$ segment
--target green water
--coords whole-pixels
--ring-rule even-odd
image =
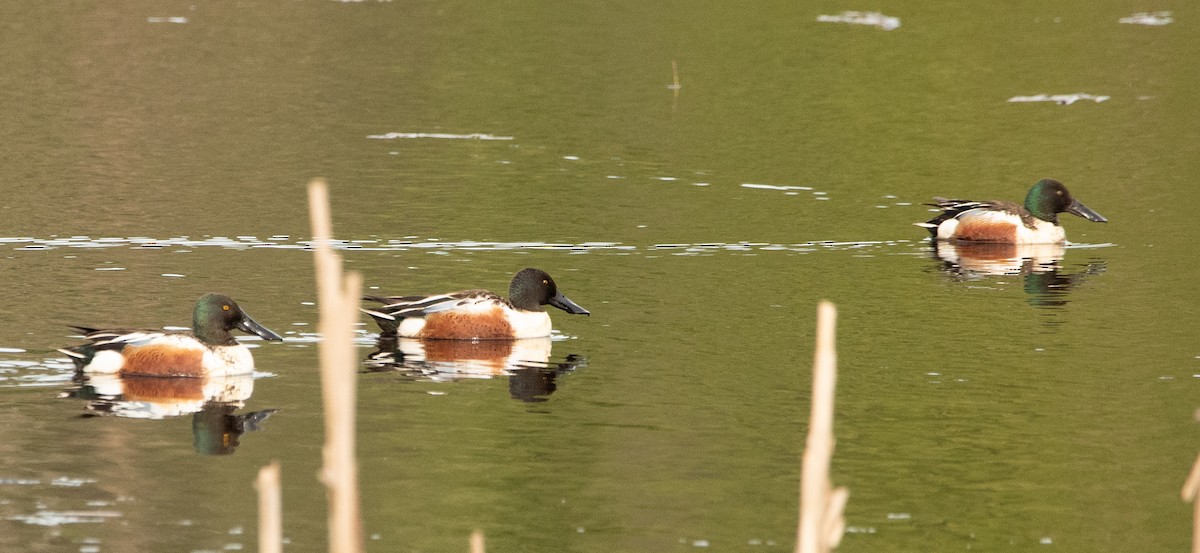
[[[73,2],[0,6],[0,45],[8,55],[1,77],[0,273],[7,290],[0,316],[0,551],[213,551],[256,548],[255,473],[274,458],[282,461],[287,551],[325,551],[325,491],[316,478],[323,438],[305,182],[318,175],[331,181],[335,235],[354,244],[340,252],[374,294],[428,293],[482,287],[504,292],[513,273],[525,266],[544,268],[591,317],[554,312],[553,360],[581,359],[534,402],[518,400],[516,377],[432,379],[394,371],[360,373],[358,438],[365,534],[369,551],[464,551],[470,531],[482,528],[493,551],[790,550],[794,540],[816,302],[827,298],[839,305],[839,377],[833,481],[851,489],[843,551],[1049,550],[1078,552],[1183,550],[1190,539],[1190,508],[1178,491],[1196,454],[1197,359],[1194,207],[1200,204],[1198,9],[1189,3],[1159,4],[1175,21],[1158,27],[1117,23],[1145,7],[1120,3],[848,4],[295,2],[283,3]],[[278,408],[259,428],[214,444],[201,416],[147,420],[87,415],[87,400],[58,397],[72,388],[70,365],[55,349],[77,343],[66,324],[187,325],[195,298],[210,290],[232,295],[258,321],[289,338],[253,349],[260,376],[238,414]],[[1063,216],[1070,247],[1054,270],[1002,275],[956,272],[934,257],[921,228],[931,196],[1017,199],[1040,177],[1057,177],[1110,224]],[[851,9],[879,9],[903,22],[897,30],[816,21]],[[1006,101],[1040,93],[1109,95],[1068,105]],[[363,359],[373,350],[372,325],[364,315],[360,344]],[[373,138],[390,133],[442,133],[460,138]]]

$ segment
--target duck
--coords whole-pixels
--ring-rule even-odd
[[[1023,205],[1008,201],[978,201],[949,199],[938,197],[929,205],[941,209],[942,213],[927,222],[914,224],[928,229],[935,240],[961,242],[978,242],[1012,244],[1056,244],[1066,242],[1065,232],[1058,220],[1058,213],[1070,213],[1094,222],[1107,223],[1107,219],[1075,199],[1060,181],[1047,177],[1035,183],[1026,196]]]
[[[548,337],[551,333],[550,316],[542,306],[549,305],[570,313],[590,316],[590,312],[574,302],[561,293],[552,277],[544,271],[536,268],[525,268],[515,274],[510,283],[508,300],[488,290],[479,289],[424,296],[364,296],[364,300],[380,303],[380,307],[362,310],[376,321],[384,336],[438,340],[507,340]]]
[[[199,298],[193,312],[193,326],[191,331],[111,329],[72,325],[88,343],[58,350],[72,360],[79,373],[117,373],[121,375],[142,375],[172,377],[221,377],[253,373],[254,362],[249,348],[236,340],[230,331],[236,329],[259,336],[268,341],[282,341],[281,336],[260,324],[243,311],[234,300],[224,294],[208,293]]]

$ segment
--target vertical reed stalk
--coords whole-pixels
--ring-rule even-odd
[[[472,532],[470,539],[470,549],[471,553],[485,553],[486,551],[483,531],[477,529]]]
[[[1194,507],[1193,522],[1192,553],[1200,553],[1200,501],[1196,501],[1197,493],[1200,492],[1200,457],[1198,457],[1189,474],[1181,491],[1181,497],[1186,502],[1193,502]]]
[[[258,548],[259,553],[282,553],[282,506],[280,476],[280,463],[276,460],[261,468],[256,479],[255,487],[258,492],[259,513]]]
[[[1194,502],[1193,523],[1193,529],[1192,552],[1195,553],[1200,553],[1200,502]]]
[[[829,469],[835,442],[833,434],[834,396],[836,381],[836,307],[828,301],[822,301],[818,307],[817,327],[813,374],[813,393],[808,433],[802,463],[800,501],[801,507],[795,551],[799,553],[825,553],[838,545],[844,530],[843,509],[848,498],[848,492],[845,487],[833,489],[829,477]]]
[[[354,553],[363,551],[357,469],[355,454],[356,361],[353,340],[353,327],[358,317],[362,280],[358,273],[343,274],[342,259],[331,249],[332,228],[327,185],[323,180],[315,179],[309,183],[309,203],[314,242],[314,258],[318,288],[319,328],[322,339],[319,345],[325,424],[324,466],[319,478],[328,489],[329,509],[329,546],[331,552]]]

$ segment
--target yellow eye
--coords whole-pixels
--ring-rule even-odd
[[[228,305],[223,305],[223,310],[227,311],[230,310],[230,306]]]
[[[548,284],[548,280],[544,279],[542,280],[543,284]]]
[[[1055,193],[1060,196],[1064,193],[1060,190],[1059,190]]]

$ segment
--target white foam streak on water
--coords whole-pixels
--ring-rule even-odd
[[[468,240],[448,241],[413,236],[406,239],[375,238],[344,240],[336,239],[328,241],[333,249],[345,251],[422,251],[433,254],[445,255],[452,251],[499,251],[522,250],[560,251],[572,254],[598,252],[610,252],[622,254],[659,251],[665,249],[701,248],[707,250],[744,251],[750,250],[773,251],[810,251],[814,248],[848,250],[872,246],[877,247],[892,246],[913,242],[908,239],[882,240],[835,241],[818,240],[793,243],[774,243],[748,240],[733,243],[715,242],[683,243],[668,243],[637,245],[608,241],[589,241],[578,243],[558,243],[534,241],[500,242]],[[250,236],[239,237],[235,240],[223,237],[215,237],[198,240],[182,237],[162,239],[144,238],[105,238],[98,240],[79,236],[66,239],[59,238],[41,239],[28,237],[20,238],[0,238],[0,243],[39,245],[41,251],[63,248],[116,247],[139,249],[152,242],[159,249],[178,248],[176,252],[189,252],[190,248],[213,247],[242,250],[251,248],[262,249],[310,250],[314,244],[310,241],[262,241]],[[1100,248],[1114,245],[1113,244],[1070,244],[1068,248]],[[126,270],[120,267],[99,267],[98,271]],[[177,276],[173,272],[162,276]],[[774,185],[755,185],[779,188]],[[187,330],[173,327],[168,330]],[[815,196],[824,192],[812,192]],[[827,199],[825,195],[815,199]],[[29,249],[23,246],[15,250]]]
[[[82,478],[71,478],[64,476],[56,478],[49,483],[53,486],[66,487],[80,487],[85,484],[90,483],[95,483],[97,480]]]
[[[0,359],[0,388],[13,387],[39,387],[58,386],[70,382],[71,378],[74,373],[74,365],[65,357],[32,360],[28,359]],[[1,478],[0,484],[6,483]]]
[[[322,339],[320,334],[316,332],[290,331],[284,331],[284,342],[290,344],[306,345],[319,343]],[[366,347],[373,347],[379,338],[378,334],[371,332],[364,328],[356,328],[354,331],[353,341],[356,345]]]
[[[1086,100],[1090,100],[1096,103],[1101,103],[1110,99],[1110,96],[1100,95],[1093,95],[1085,93],[1075,93],[1071,94],[1059,94],[1053,95],[1039,94],[1028,96],[1015,96],[1006,100],[1011,103],[1036,102],[1052,102],[1061,105],[1070,105],[1079,101]]]
[[[1096,244],[1076,243],[1069,243],[1064,247],[1067,249],[1093,249],[1113,247],[1117,245],[1114,243],[1100,243]]]
[[[1171,11],[1160,11],[1158,12],[1144,12],[1136,13],[1130,16],[1119,19],[1118,22],[1122,24],[1132,24],[1150,26],[1162,26],[1175,22]]]
[[[122,513],[114,511],[54,511],[40,510],[31,515],[16,515],[8,517],[8,520],[23,522],[31,525],[48,526],[58,526],[66,524],[93,523],[101,523],[110,519],[122,517]]]
[[[893,30],[901,26],[899,17],[887,16],[877,12],[869,12],[847,11],[837,15],[820,15],[816,18],[818,22],[824,22],[843,23],[873,26],[886,31]]]
[[[814,189],[812,187],[804,186],[776,185],[748,183],[743,183],[740,187],[755,189],[775,190],[786,191],[797,190],[810,191]]]
[[[475,140],[498,141],[507,141],[514,140],[514,137],[508,136],[500,136],[484,133],[457,134],[445,133],[403,132],[390,132],[385,134],[371,135],[366,136],[369,139],[388,140],[397,139],[420,139],[424,138],[433,139],[452,139]]]

